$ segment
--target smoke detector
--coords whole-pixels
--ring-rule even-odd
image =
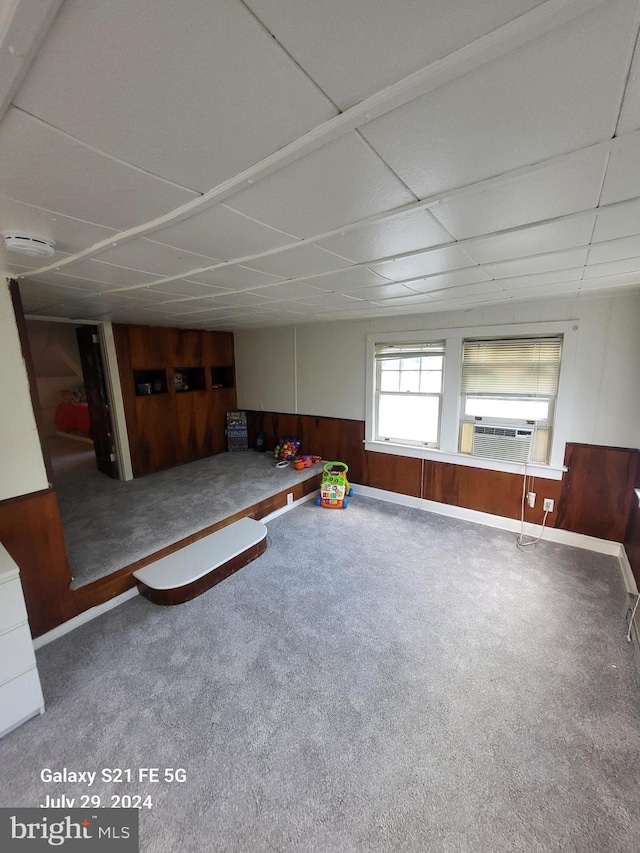
[[[8,251],[15,251],[29,256],[36,257],[49,258],[53,257],[55,242],[51,240],[46,240],[27,235],[19,232],[8,232],[2,232],[2,237],[4,237],[5,246]]]

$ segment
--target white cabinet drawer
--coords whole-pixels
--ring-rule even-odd
[[[4,631],[17,625],[27,620],[27,615],[20,578],[16,578],[9,581],[0,583],[0,631]]]
[[[0,687],[0,737],[27,719],[38,713],[43,709],[44,703],[37,669],[32,669],[27,672],[1,686]]]
[[[32,640],[28,624],[25,624],[7,633],[0,635],[0,685],[35,665],[35,657]]]

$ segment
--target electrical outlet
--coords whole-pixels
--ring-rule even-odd
[[[294,500],[294,496],[293,493],[288,493],[287,496],[287,505],[289,505],[293,504]]]
[[[553,499],[545,498],[543,502],[543,510],[546,512],[553,512],[554,508],[554,501]]]
[[[534,492],[529,492],[527,495],[527,499],[529,507],[533,508],[535,505],[536,497],[536,493]]]

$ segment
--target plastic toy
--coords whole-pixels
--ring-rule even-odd
[[[320,496],[316,499],[316,505],[328,508],[336,508],[346,509],[348,505],[348,497],[352,497],[353,491],[348,482],[346,475],[348,471],[348,467],[345,463],[334,461],[324,463],[321,484]]]
[[[276,460],[283,461],[293,461],[298,455],[300,447],[300,440],[295,438],[288,438],[286,439],[280,439],[274,450],[274,455]]]

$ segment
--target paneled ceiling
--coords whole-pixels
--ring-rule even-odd
[[[0,273],[19,279],[25,309],[30,315],[216,329],[230,329],[468,308],[489,304],[610,294],[640,288],[640,0],[272,0],[0,0],[0,229],[55,241],[55,256],[46,262],[0,248]]]

